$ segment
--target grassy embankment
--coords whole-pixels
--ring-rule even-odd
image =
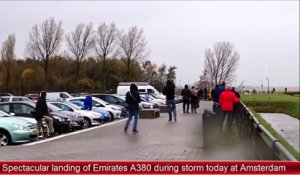
[[[283,138],[280,134],[273,129],[271,125],[267,122],[258,114],[256,113],[283,113],[299,119],[299,101],[300,97],[298,96],[292,96],[284,94],[257,94],[253,95],[242,95],[241,99],[246,106],[250,108],[254,115],[259,121],[274,137],[278,139],[287,150],[299,160],[300,160],[300,153],[284,139]]]
[[[266,113],[283,113],[299,119],[299,101],[300,97],[298,96],[294,96],[283,94],[255,94],[253,95],[242,95],[241,99],[245,104],[256,112],[261,113],[259,112]]]

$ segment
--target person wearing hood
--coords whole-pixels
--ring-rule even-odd
[[[50,135],[54,135],[55,133],[54,131],[53,120],[49,115],[48,107],[46,101],[46,91],[42,91],[40,96],[36,104],[36,115],[35,117],[37,121],[37,129],[40,130],[42,126],[42,121],[45,120],[48,125],[50,131],[51,132],[47,134]]]
[[[92,110],[92,96],[89,94],[88,94],[85,99],[84,102],[84,109],[87,110]]]
[[[127,130],[129,126],[132,119],[132,117],[134,117],[133,132],[136,133],[138,132],[137,128],[139,115],[139,104],[141,101],[140,94],[139,94],[137,85],[133,84],[131,84],[130,89],[131,90],[126,93],[126,101],[128,104],[128,118],[125,125],[124,132],[127,133]]]
[[[166,87],[163,89],[163,93],[166,97],[167,109],[168,109],[169,119],[168,121],[172,121],[172,115],[173,113],[174,121],[177,121],[176,116],[176,112],[175,95],[175,86],[172,82],[171,80],[167,80]]]

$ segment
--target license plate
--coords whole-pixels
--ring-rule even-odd
[[[38,135],[39,131],[37,130],[33,130],[32,134],[34,135]]]

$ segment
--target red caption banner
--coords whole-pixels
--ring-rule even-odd
[[[243,161],[245,162],[237,161],[208,161],[210,162],[198,161],[63,161],[22,161],[7,161],[5,162],[0,162],[0,174],[265,174],[300,174],[300,162],[276,161]]]

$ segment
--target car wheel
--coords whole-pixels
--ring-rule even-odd
[[[90,127],[91,126],[91,122],[90,122],[89,118],[85,117],[84,118],[82,122],[82,129],[85,129]]]
[[[4,130],[0,130],[0,146],[6,146],[10,144],[11,143],[11,139],[9,133],[8,132]]]
[[[111,121],[115,121],[113,120],[115,119],[113,113],[109,112],[111,116]]]

